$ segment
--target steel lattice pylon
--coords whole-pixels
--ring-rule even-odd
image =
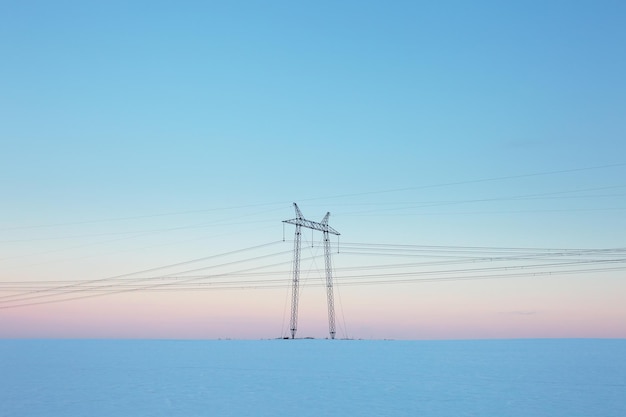
[[[326,280],[326,287],[328,306],[329,332],[331,339],[335,339],[335,315],[333,285],[332,274],[332,263],[329,234],[339,235],[341,234],[328,225],[329,211],[320,223],[305,219],[296,203],[293,203],[296,214],[296,218],[284,221],[282,222],[296,225],[295,231],[294,246],[293,271],[292,292],[292,303],[290,327],[291,337],[294,340],[297,329],[298,309],[301,240],[301,228],[303,227],[323,232],[324,242],[324,249]]]

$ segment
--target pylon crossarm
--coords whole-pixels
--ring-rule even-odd
[[[299,218],[295,218],[297,219],[292,219],[283,221],[283,223],[293,224],[299,226],[311,229],[330,233],[336,235],[340,235],[340,233],[333,228],[326,224]]]
[[[296,213],[296,218],[283,221],[283,223],[293,224],[299,226],[311,229],[329,233],[336,235],[340,235],[340,233],[333,228],[328,225],[329,215],[330,217],[330,212],[327,212],[325,216],[321,222],[316,222],[305,219],[301,211],[296,203],[293,203],[294,208]]]

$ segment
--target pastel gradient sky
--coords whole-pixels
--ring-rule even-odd
[[[280,252],[276,262],[287,262],[267,279],[288,279],[292,229],[287,227],[285,243],[281,221],[294,217],[292,203],[296,200],[307,217],[318,222],[328,210],[348,249],[334,256],[340,336],[360,338],[436,339],[538,337],[626,337],[625,269],[626,203],[626,3],[619,1],[559,1],[325,2],[112,2],[4,1],[0,6],[0,298],[0,308],[19,291],[7,287],[106,278],[278,241],[272,248],[247,251],[229,258],[239,270],[274,262],[254,257]],[[0,337],[272,338],[285,334],[288,286],[257,290],[242,284],[240,289],[208,291],[137,291],[55,303],[0,309]],[[394,264],[393,271],[402,271],[398,245],[507,248],[614,249],[614,271],[510,277],[503,279],[388,284],[341,285],[350,268]],[[323,287],[303,288],[298,335],[325,337],[326,311]],[[350,243],[388,244],[399,257],[349,255]],[[319,284],[320,261],[304,265],[310,283]],[[319,245],[305,252],[319,255]]]

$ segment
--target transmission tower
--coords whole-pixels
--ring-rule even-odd
[[[323,232],[326,281],[326,287],[328,306],[329,331],[331,339],[335,339],[335,315],[332,272],[331,254],[329,234],[339,235],[341,234],[327,224],[331,212],[328,211],[320,223],[305,219],[296,203],[293,203],[296,214],[296,218],[283,221],[283,223],[295,224],[294,252],[293,265],[292,298],[292,303],[290,327],[291,333],[291,338],[294,339],[297,329],[299,290],[300,261],[301,243],[301,228],[303,227]]]

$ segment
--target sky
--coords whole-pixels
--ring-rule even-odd
[[[626,228],[626,108],[625,5],[619,1],[433,2],[152,2],[4,1],[0,6],[0,302],[0,337],[272,338],[284,335],[288,326],[293,227],[281,221],[295,217],[292,202],[297,202],[306,218],[318,222],[329,211],[331,224],[342,236],[332,239],[339,336],[355,338],[437,339],[541,337],[626,337],[624,239]],[[303,262],[299,336],[327,336],[321,236],[305,232],[302,256],[316,259]],[[226,274],[261,272],[255,279],[283,280],[271,289],[233,276],[235,289],[199,290],[212,278],[198,278],[193,266]],[[191,276],[192,290],[173,285],[154,287],[154,279],[165,273]],[[113,285],[121,274],[135,290],[114,293],[120,286],[85,289],[85,285]],[[204,260],[155,272],[138,272],[213,256]],[[518,257],[503,259],[502,253],[515,250]],[[562,258],[587,262],[564,266]],[[399,271],[412,280],[397,282]]]

